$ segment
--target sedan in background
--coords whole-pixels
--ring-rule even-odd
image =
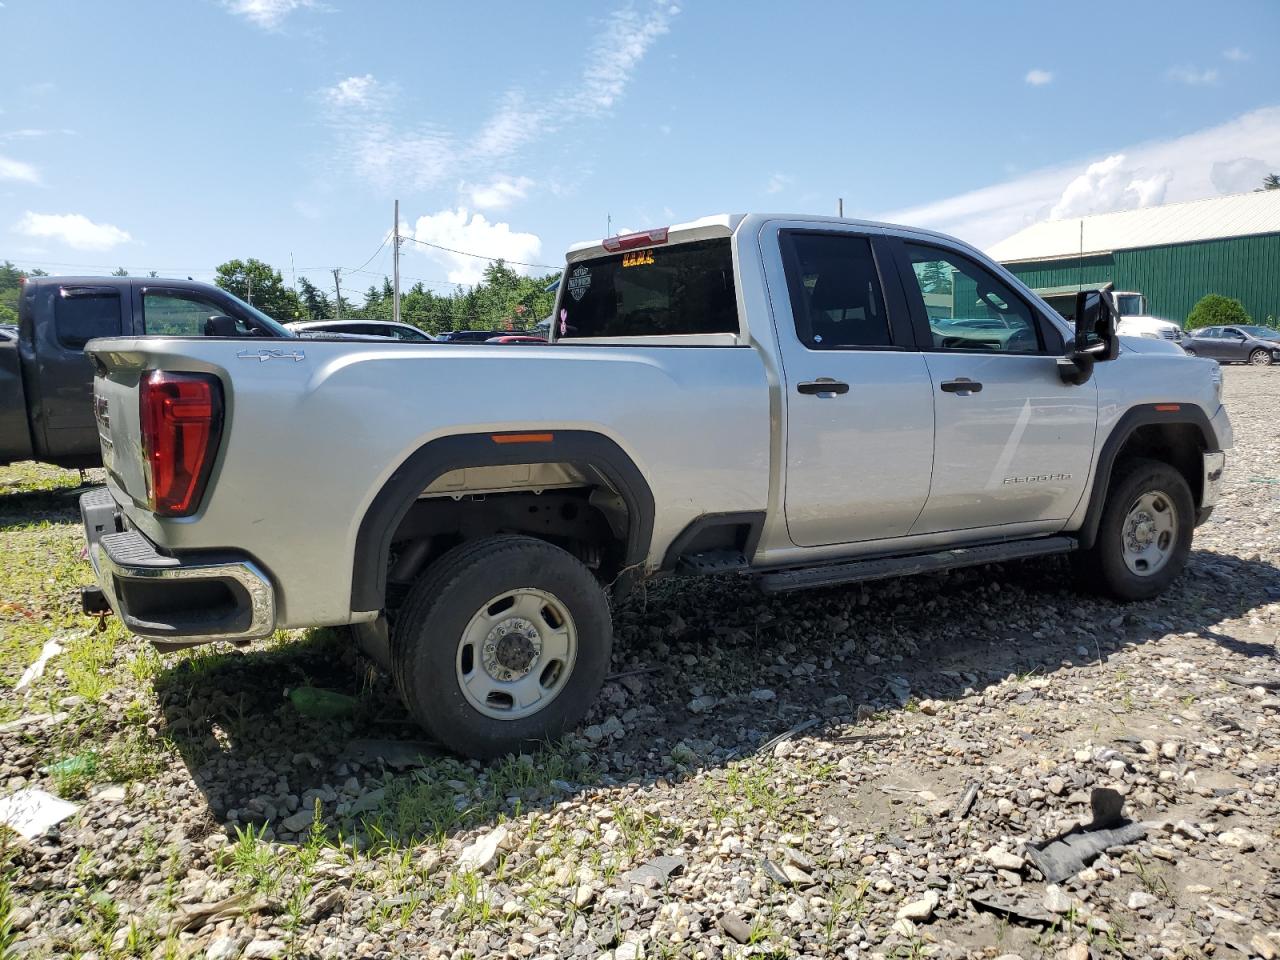
[[[435,338],[420,329],[409,324],[386,321],[351,319],[353,320],[332,320],[288,323],[284,326],[302,337],[321,337],[332,334],[338,334],[350,336],[370,336],[414,342],[434,342]]]
[[[1254,325],[1236,325],[1208,327],[1189,332],[1181,342],[1181,346],[1187,353],[1224,362],[1238,362],[1264,366],[1280,362],[1280,331],[1266,327]]]

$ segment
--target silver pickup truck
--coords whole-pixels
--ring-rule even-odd
[[[1058,553],[1069,554],[1087,585],[1119,599],[1151,598],[1180,574],[1193,534],[1214,505],[1231,436],[1217,363],[1187,356],[1174,344],[1116,337],[1114,309],[1106,293],[1081,293],[1073,329],[1014,277],[972,247],[933,232],[851,220],[757,215],[722,216],[577,246],[568,253],[548,345],[526,347],[301,341],[257,344],[212,338],[122,338],[92,341],[98,423],[109,484],[81,499],[85,529],[100,588],[87,593],[87,609],[114,608],[131,630],[169,648],[214,640],[247,641],[286,627],[352,624],[355,641],[391,672],[410,711],[438,740],[464,755],[493,756],[553,737],[582,720],[610,665],[610,600],[643,579],[668,574],[738,574],[776,592]]]

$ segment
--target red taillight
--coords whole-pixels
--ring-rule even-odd
[[[663,227],[645,231],[607,238],[602,241],[602,246],[607,250],[613,252],[658,244],[664,244],[668,242],[669,227]]]
[[[173,517],[188,516],[198,507],[219,442],[222,420],[221,386],[212,375],[153,371],[140,384],[140,418],[142,447],[150,510],[158,515]]]

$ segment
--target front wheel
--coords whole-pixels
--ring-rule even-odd
[[[1186,563],[1194,528],[1194,503],[1187,482],[1177,470],[1163,462],[1146,459],[1132,459],[1117,467],[1109,487],[1094,546],[1071,555],[1078,576],[1088,588],[1123,601],[1145,600],[1160,594],[1179,575]]]
[[[397,616],[392,641],[393,675],[409,711],[437,740],[457,753],[481,759],[499,756],[554,739],[581,721],[600,690],[610,661],[612,638],[611,616],[606,595],[590,571],[572,555],[554,545],[529,537],[497,536],[461,544],[438,559],[418,578]]]
[[[1248,361],[1251,365],[1265,366],[1273,364],[1273,358],[1270,352],[1259,347],[1250,353]]]

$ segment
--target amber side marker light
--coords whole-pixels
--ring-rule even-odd
[[[1159,412],[1178,412],[1180,409],[1180,404],[1157,404],[1154,409]]]
[[[492,441],[499,444],[542,443],[548,443],[553,442],[555,436],[551,433],[517,433],[513,434],[497,434],[491,435]]]

